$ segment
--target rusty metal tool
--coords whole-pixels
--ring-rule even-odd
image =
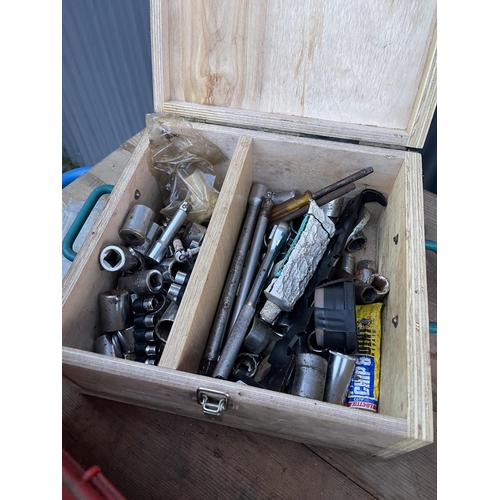
[[[212,375],[213,370],[217,361],[227,328],[228,323],[233,306],[243,270],[245,258],[248,251],[258,218],[263,199],[267,191],[267,186],[257,183],[253,185],[249,195],[247,212],[226,280],[224,289],[220,299],[219,304],[202,360],[199,369],[199,373],[205,375]]]
[[[368,175],[373,172],[373,167],[368,167],[358,171],[353,174],[342,179],[313,193],[306,191],[302,196],[287,201],[273,207],[271,213],[269,220],[270,223],[274,223],[282,219],[289,214],[307,205],[311,199],[318,200],[324,197],[330,193],[346,186]]]
[[[214,371],[213,375],[215,378],[228,379],[233,369],[234,364],[256,311],[257,302],[276,259],[287,240],[290,233],[290,229],[289,224],[283,222],[274,227],[271,233],[268,249],[249,293],[247,299],[230,331],[226,342]]]
[[[240,286],[234,304],[229,324],[229,328],[233,326],[247,298],[257,270],[262,247],[269,223],[269,218],[273,203],[272,199],[273,191],[267,191],[264,197],[251,244],[246,257],[241,277]]]
[[[362,207],[367,203],[377,203],[383,206],[387,206],[387,200],[383,194],[373,189],[364,189],[354,198],[349,201],[337,223],[337,230],[330,242],[313,276],[310,280],[303,294],[294,307],[289,319],[292,323],[288,331],[282,339],[277,342],[269,358],[271,369],[268,374],[261,383],[266,388],[272,390],[281,390],[286,380],[290,375],[294,354],[292,348],[298,336],[306,330],[310,322],[313,311],[312,300],[316,287],[332,278],[338,262],[342,255],[347,240],[353,229]]]

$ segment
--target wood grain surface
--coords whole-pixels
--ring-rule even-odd
[[[129,500],[158,499],[328,499],[434,499],[437,494],[437,435],[433,444],[399,457],[387,460],[364,457],[320,447],[306,445],[214,424],[210,421],[198,420],[94,397],[82,395],[74,385],[63,378],[62,387],[62,443],[85,469],[96,464]],[[141,137],[139,133],[63,191],[63,199],[85,199],[94,187],[101,183],[115,183]],[[429,313],[429,319],[437,322],[437,256],[429,250],[426,254]],[[425,238],[436,240],[437,196],[424,190]],[[430,335],[434,423],[437,417],[437,335]]]
[[[151,7],[151,40],[154,68],[155,108],[157,112],[166,111],[161,105],[172,101],[205,105],[204,111],[220,124],[224,118],[233,125],[244,123],[240,117],[232,114],[231,109],[281,116],[284,130],[305,132],[307,125],[321,124],[324,133],[330,124],[331,137],[348,137],[359,125],[387,132],[387,138],[379,142],[394,144],[391,129],[405,134],[408,146],[422,147],[435,105],[436,84],[435,73],[435,44],[436,4],[434,0],[413,2],[379,0],[370,2],[353,2],[313,0],[296,3],[289,0],[256,1],[242,0],[192,1],[188,0],[153,0]],[[203,107],[194,114],[203,117]]]

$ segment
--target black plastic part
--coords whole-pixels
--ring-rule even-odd
[[[314,307],[314,317],[316,329],[322,329],[324,333],[320,336],[316,333],[316,341],[320,347],[324,347],[345,354],[351,354],[357,351],[355,297],[354,284],[352,280],[339,280],[323,286],[324,294],[324,308]]]

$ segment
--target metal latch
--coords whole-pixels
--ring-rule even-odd
[[[221,391],[212,390],[203,388],[198,388],[197,393],[197,401],[202,407],[202,409],[205,415],[211,417],[222,417],[221,413],[223,410],[227,410],[229,402],[229,395]]]

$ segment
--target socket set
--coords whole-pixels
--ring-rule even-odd
[[[141,203],[132,206],[118,234],[121,240],[120,244],[107,246],[100,251],[99,259],[102,269],[118,275],[116,289],[101,292],[98,298],[102,334],[95,340],[95,349],[98,353],[153,365],[158,363],[171,330],[181,301],[206,232],[206,226],[188,220],[191,207],[189,203],[183,202],[171,218],[167,219]]]

